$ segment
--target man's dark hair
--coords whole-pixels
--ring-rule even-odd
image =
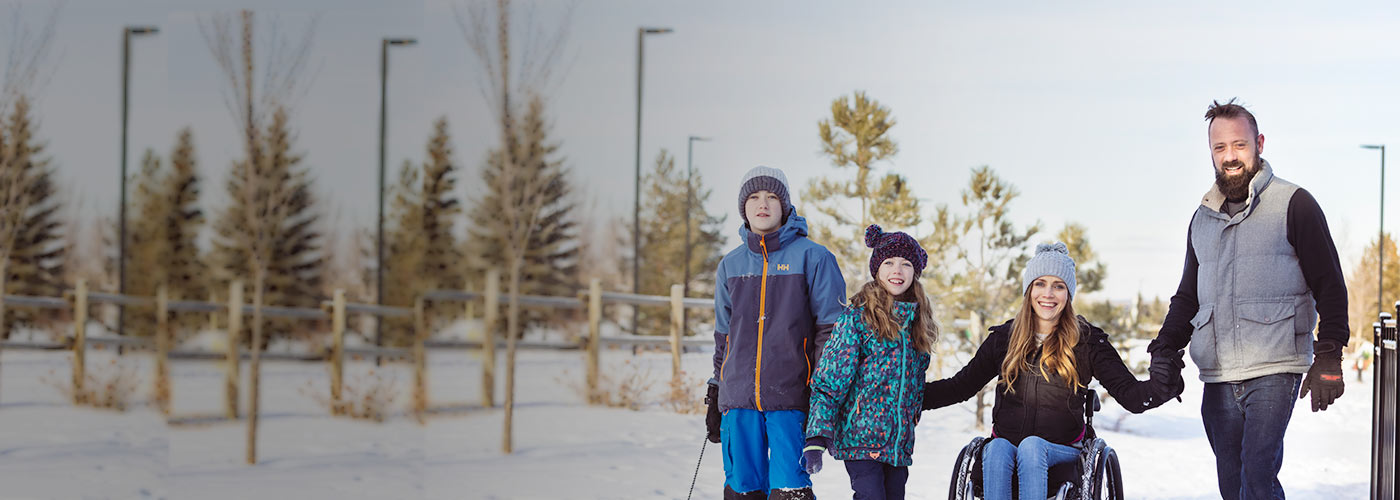
[[[1245,117],[1252,128],[1255,136],[1259,136],[1259,131],[1255,117],[1246,109],[1241,105],[1235,103],[1238,98],[1232,98],[1227,102],[1222,104],[1217,101],[1213,101],[1205,114],[1205,119],[1211,123],[1217,118],[1232,118]]]

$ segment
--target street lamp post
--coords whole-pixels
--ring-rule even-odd
[[[384,211],[386,156],[386,139],[388,52],[390,46],[405,46],[417,44],[416,38],[383,38],[381,46],[381,99],[379,129],[378,201],[377,229],[376,236],[377,249],[376,256],[376,304],[382,306],[384,302],[383,274],[384,270]],[[377,347],[382,347],[383,343],[382,333],[383,317],[376,319],[376,329],[375,342]],[[376,354],[376,366],[382,364],[382,357]]]
[[[158,32],[158,28],[153,26],[128,26],[123,28],[122,73],[121,128],[119,200],[119,260],[118,294],[126,294],[126,275],[127,219],[126,210],[127,202],[126,198],[129,108],[130,44],[132,35],[154,34]],[[124,319],[125,307],[118,304],[118,335],[124,335]]]
[[[640,251],[640,171],[642,107],[643,73],[643,47],[644,37],[649,34],[666,34],[674,31],[670,28],[655,28],[639,27],[637,35],[637,94],[634,192],[634,217],[633,294],[640,294],[640,277],[639,273]],[[638,330],[638,309],[633,306],[632,333],[636,334]]]
[[[1380,194],[1380,226],[1378,240],[1378,311],[1385,311],[1383,300],[1383,266],[1384,244],[1384,190],[1385,168],[1385,144],[1378,145],[1361,145],[1362,148],[1369,149],[1376,149],[1380,150],[1381,157]]]
[[[708,141],[711,137],[702,137],[690,136],[690,140],[686,140],[686,269],[685,276],[680,277],[680,286],[684,290],[680,296],[685,297],[690,297],[690,245],[690,212],[694,203],[694,169],[692,160],[696,146],[696,141]],[[687,314],[684,307],[680,313],[680,325],[686,325]]]

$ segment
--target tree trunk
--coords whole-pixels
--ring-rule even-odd
[[[256,464],[256,442],[259,411],[260,387],[260,355],[263,336],[262,309],[266,269],[262,264],[255,269],[254,284],[254,306],[252,330],[249,394],[249,405],[246,460],[249,465]]]
[[[523,248],[512,259],[510,270],[509,301],[507,321],[506,383],[505,414],[503,440],[503,452],[508,454],[512,452],[512,427],[513,407],[515,391],[515,359],[517,339],[520,327],[520,306],[519,301],[521,276],[523,269]]]

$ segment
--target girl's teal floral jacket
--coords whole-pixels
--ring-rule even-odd
[[[900,326],[898,340],[882,339],[862,319],[863,307],[847,307],[838,319],[812,378],[810,408],[807,436],[825,438],[830,444],[830,454],[838,460],[874,460],[894,466],[911,466],[914,443],[914,426],[921,412],[925,377],[930,358],[929,353],[919,352],[912,347],[909,332],[918,305],[912,302],[895,302],[894,316]]]

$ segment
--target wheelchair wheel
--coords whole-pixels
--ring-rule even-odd
[[[1087,500],[1122,500],[1124,497],[1120,464],[1115,450],[1103,444],[1102,440],[1096,439],[1093,450],[1091,453],[1092,467],[1084,470],[1092,472],[1092,476],[1085,478],[1092,487],[1083,489],[1083,498]]]
[[[974,465],[978,454],[987,439],[983,437],[976,437],[961,450],[956,460],[949,487],[949,500],[971,500],[975,498],[971,479]]]

